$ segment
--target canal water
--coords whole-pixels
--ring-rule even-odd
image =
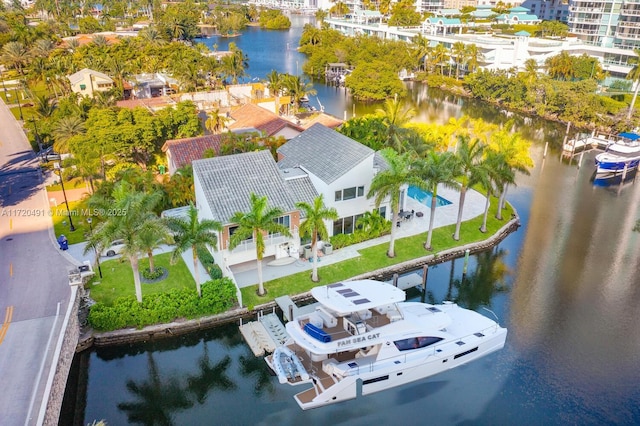
[[[433,302],[451,300],[492,317],[489,308],[509,330],[505,349],[473,363],[405,386],[320,409],[302,412],[292,397],[303,388],[277,384],[261,358],[254,357],[241,338],[236,325],[157,342],[84,352],[76,357],[60,424],[86,424],[103,418],[110,424],[240,425],[413,424],[547,425],[574,424],[640,425],[640,280],[640,234],[633,232],[640,201],[640,181],[602,187],[592,183],[593,154],[586,154],[580,165],[560,160],[559,150],[565,130],[561,125],[513,115],[517,128],[533,141],[531,153],[536,165],[529,176],[519,175],[516,187],[509,188],[508,199],[521,216],[522,226],[494,249],[471,257],[466,277],[462,277],[463,259],[430,268],[426,295],[411,289],[408,298]],[[292,72],[303,59],[293,50],[284,50],[282,45],[296,46],[304,17],[294,17],[294,28],[286,32],[268,32],[253,28],[234,40],[249,56],[252,78],[265,75],[273,67],[281,72]],[[427,89],[417,83],[411,87],[411,97],[422,119],[441,122],[463,114],[503,123],[508,116],[497,108]],[[354,109],[348,96],[332,87],[316,86],[327,111],[339,116]],[[221,50],[228,40],[206,39]],[[356,114],[364,113],[373,106],[355,105]],[[270,65],[260,67],[256,56]],[[550,145],[544,159],[545,143]]]

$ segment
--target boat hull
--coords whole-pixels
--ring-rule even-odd
[[[386,390],[430,377],[437,374],[473,361],[490,354],[503,348],[506,340],[507,330],[498,327],[494,334],[485,338],[480,343],[476,342],[467,346],[462,346],[458,349],[439,352],[432,351],[429,355],[423,355],[410,362],[403,362],[400,356],[397,360],[391,359],[385,364],[393,366],[385,368],[377,368],[372,365],[370,371],[364,371],[366,366],[362,367],[357,375],[345,377],[325,390],[321,390],[318,385],[320,379],[314,378],[314,387],[295,395],[296,401],[303,410],[311,409],[348,400]]]

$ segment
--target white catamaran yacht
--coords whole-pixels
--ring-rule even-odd
[[[319,303],[314,312],[296,317],[285,325],[290,338],[285,345],[277,348],[272,355],[266,357],[267,364],[276,372],[281,383],[288,383],[292,385],[311,384],[310,388],[294,396],[302,409],[309,409],[351,399],[415,381],[461,365],[503,348],[508,331],[494,321],[476,312],[462,308],[451,302],[435,305],[416,302],[405,302],[405,292],[391,285],[373,280],[359,280],[316,287],[310,293]]]

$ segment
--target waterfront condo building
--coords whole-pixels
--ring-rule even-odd
[[[636,0],[572,0],[569,5],[569,17],[568,21],[571,32],[587,43],[602,47],[616,47],[630,50],[640,46],[640,1]]]

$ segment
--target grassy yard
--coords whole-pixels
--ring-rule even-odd
[[[115,259],[100,263],[103,274],[102,280],[97,274],[88,285],[92,299],[110,306],[117,297],[130,295],[135,297],[135,290],[132,270],[129,261],[125,259]],[[170,252],[154,256],[154,262],[156,266],[164,266],[169,272],[168,278],[160,282],[151,284],[142,283],[142,295],[165,292],[171,289],[191,288],[195,293],[196,289],[195,282],[190,272],[181,258],[174,266],[170,264]],[[140,258],[139,267],[141,271],[149,266],[148,257]]]
[[[65,182],[65,190],[68,190],[82,188],[86,188],[86,183],[82,178],[78,177]],[[63,191],[58,179],[58,183],[47,186],[46,189],[48,191]]]
[[[320,281],[316,283],[311,281],[311,271],[304,271],[264,283],[268,292],[266,296],[260,297],[256,295],[257,285],[241,289],[244,306],[251,307],[266,303],[282,295],[303,293],[316,286],[328,284],[399,263],[470,243],[484,240],[499,230],[511,216],[513,211],[509,204],[503,212],[504,221],[495,220],[497,202],[493,202],[489,214],[487,225],[487,233],[481,233],[479,229],[482,222],[482,216],[473,219],[462,223],[459,241],[453,240],[452,236],[455,230],[455,224],[448,226],[434,229],[432,240],[433,252],[427,252],[423,247],[426,237],[426,232],[413,236],[397,239],[394,244],[396,258],[388,258],[386,254],[389,246],[388,242],[358,251],[362,256],[341,262],[319,267],[318,272]]]
[[[63,233],[67,237],[69,244],[73,244],[85,241],[90,232],[89,224],[86,221],[86,216],[82,213],[88,209],[86,200],[69,202],[69,208],[75,231],[71,232],[68,214],[64,202],[57,205],[57,207],[51,207],[54,230],[56,238]]]

